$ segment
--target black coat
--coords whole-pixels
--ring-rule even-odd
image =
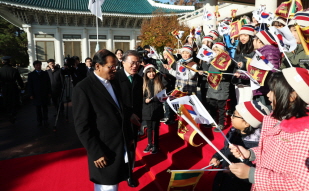
[[[22,89],[24,86],[22,79],[18,70],[10,65],[5,64],[1,69],[0,67],[0,81],[3,97],[4,95],[4,103],[11,106],[11,104],[16,103],[18,99],[18,88],[17,83]]]
[[[142,118],[143,95],[143,89],[142,91],[143,85],[143,81],[142,77],[137,74],[134,75],[133,83],[131,84],[123,68],[116,73],[116,79],[119,83],[121,88],[121,93],[124,106],[129,110],[131,114],[133,113],[137,115],[140,118]]]
[[[51,88],[52,96],[60,96],[62,91],[63,83],[63,76],[61,72],[61,69],[57,68],[55,68],[53,72],[51,69],[47,70],[47,72],[49,76],[51,84]]]
[[[48,105],[49,101],[49,95],[51,95],[51,86],[50,79],[47,72],[45,71],[41,71],[39,75],[35,69],[33,72],[29,73],[28,78],[28,87],[29,95],[32,96],[33,96],[33,104],[37,106],[44,105]]]
[[[142,116],[143,120],[159,120],[164,117],[164,115],[163,104],[158,100],[156,96],[154,96],[154,82],[153,80],[149,80],[148,82],[148,86],[150,91],[150,95],[149,96],[146,90],[143,96],[143,112]],[[145,103],[145,100],[148,98],[153,98],[149,103]]]
[[[77,68],[71,68],[71,74],[73,82],[73,86],[76,86],[76,84],[83,80],[83,79],[87,77],[87,73],[88,71],[86,65],[83,63],[79,63],[81,64],[78,64]]]
[[[133,140],[132,136],[127,125],[129,122],[126,111],[122,103],[119,84],[116,80],[110,81],[120,107],[119,108],[105,87],[93,73],[90,73],[89,76],[75,86],[73,90],[72,105],[73,103],[73,114],[76,132],[81,142],[86,149],[88,154],[88,163],[90,174],[90,180],[96,184],[111,185],[117,184],[122,181],[127,179],[128,177],[130,166],[124,162],[124,157],[125,147]],[[101,169],[94,166],[94,161],[105,155],[108,159],[108,166]]]

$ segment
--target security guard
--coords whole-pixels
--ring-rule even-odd
[[[15,123],[17,111],[17,106],[19,99],[19,90],[17,84],[17,82],[21,89],[25,88],[24,87],[24,84],[19,72],[16,68],[14,68],[10,65],[10,61],[11,57],[9,56],[5,56],[1,58],[3,66],[4,67],[0,68],[0,83],[3,97],[4,107],[5,110],[9,120],[11,123]]]

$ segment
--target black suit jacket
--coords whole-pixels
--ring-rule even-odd
[[[47,72],[45,71],[41,71],[39,75],[35,69],[33,72],[29,73],[28,78],[28,82],[27,86],[28,86],[29,95],[34,97],[33,102],[33,104],[37,106],[42,105],[48,105],[49,103],[49,96],[51,93],[51,86],[50,79]]]
[[[142,116],[143,96],[143,89],[142,91],[143,85],[143,78],[137,74],[134,75],[133,83],[130,82],[124,70],[124,68],[123,68],[117,72],[115,77],[118,82],[119,82],[121,89],[121,93],[124,106],[130,113],[130,114],[135,113],[141,120]]]
[[[63,84],[63,76],[61,72],[61,69],[57,68],[55,68],[53,72],[51,69],[47,70],[47,72],[49,76],[51,84],[52,97],[53,96],[60,96],[62,90]]]
[[[75,86],[73,90],[72,105],[73,103],[73,114],[76,132],[81,142],[86,149],[88,154],[88,162],[90,174],[90,180],[96,184],[111,185],[117,184],[122,181],[128,178],[130,167],[124,160],[125,147],[133,140],[132,136],[127,125],[124,125],[129,121],[123,107],[120,92],[119,84],[115,81],[110,81],[120,106],[119,108],[105,87],[93,73],[90,73],[89,76]],[[101,169],[95,167],[94,161],[105,155],[108,159],[108,166]]]

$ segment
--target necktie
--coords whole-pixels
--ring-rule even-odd
[[[133,78],[130,74],[128,77],[128,78],[131,84],[133,82]]]

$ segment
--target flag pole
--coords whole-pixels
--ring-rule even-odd
[[[181,114],[180,113],[181,118],[183,118],[197,133],[212,147],[216,150],[218,154],[220,154],[223,159],[230,165],[232,164],[220,150],[214,145],[213,144],[201,131],[201,130],[196,127],[185,115]]]
[[[288,25],[289,19],[289,17],[295,5],[295,0],[292,0],[292,2],[288,13],[286,25]]]
[[[96,16],[96,25],[97,39],[96,49],[95,50],[96,52],[99,51],[100,47],[99,49],[99,39],[98,35],[99,37],[98,28],[98,17]],[[98,14],[98,9],[102,10],[101,9],[101,7],[99,5],[99,1],[96,1],[97,6],[96,7],[96,14],[97,16]]]

